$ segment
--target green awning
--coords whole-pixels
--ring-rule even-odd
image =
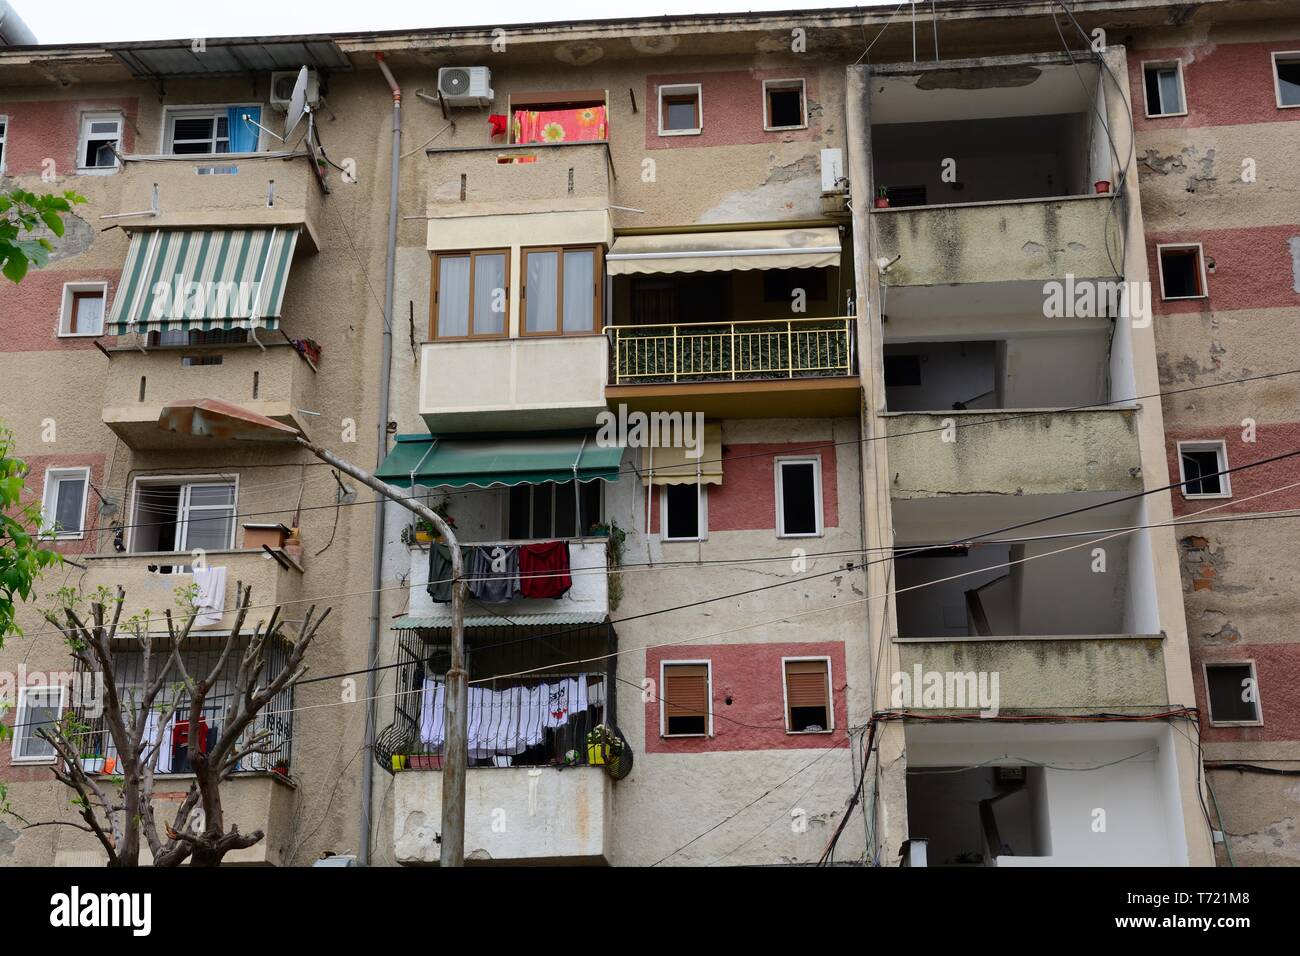
[[[426,435],[397,435],[396,445],[376,472],[377,477],[395,486],[409,489],[413,471],[416,484],[431,487],[500,487],[571,481],[617,480],[623,448],[599,446],[594,434],[542,434],[534,436],[499,438],[443,438]]]
[[[112,334],[123,335],[133,332],[208,330],[256,327],[275,330],[278,326],[289,271],[299,229],[285,228],[230,230],[139,230],[133,235],[109,319]]]

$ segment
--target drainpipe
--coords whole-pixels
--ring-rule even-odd
[[[381,464],[387,454],[387,430],[393,341],[392,337],[396,247],[398,222],[399,164],[401,145],[401,90],[385,61],[383,53],[376,53],[377,64],[392,93],[393,100],[389,211],[385,275],[384,326],[380,373],[377,462]],[[384,552],[386,499],[377,500],[373,542],[370,630],[367,651],[365,746],[366,756],[363,765],[361,829],[358,854],[362,866],[370,863],[373,771],[373,749],[375,741],[374,703],[381,614],[380,600]]]

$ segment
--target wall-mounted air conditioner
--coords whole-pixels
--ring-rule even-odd
[[[443,67],[439,69],[437,89],[445,103],[450,106],[489,106],[494,96],[491,86],[490,68],[483,66],[468,66],[466,67]]]
[[[282,111],[289,108],[296,81],[300,71],[276,71],[271,74],[270,106]],[[306,105],[313,108],[319,104],[319,87],[318,76],[315,71],[309,71],[306,92]]]

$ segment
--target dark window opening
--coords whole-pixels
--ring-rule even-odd
[[[1162,283],[1162,295],[1164,299],[1193,298],[1204,295],[1201,278],[1201,263],[1200,250],[1195,248],[1160,249],[1160,268]]]
[[[1144,75],[1146,95],[1147,114],[1151,116],[1178,114],[1184,112],[1178,65],[1152,65],[1146,67]]]
[[[819,731],[827,729],[828,724],[825,707],[791,707],[791,730],[796,732]]]
[[[1207,691],[1211,720],[1218,722],[1256,722],[1260,720],[1253,668],[1250,664],[1206,664]]]
[[[799,127],[804,125],[803,92],[801,88],[768,88],[768,112],[769,126],[774,128],[787,127]]]
[[[887,194],[891,208],[904,207],[923,206],[927,204],[927,187],[923,185],[910,185],[906,186],[890,186],[887,190]]]
[[[806,301],[826,301],[828,294],[828,283],[827,270],[820,268],[805,268],[799,269],[765,270],[763,274],[763,297],[766,302],[792,303],[795,290],[803,290]]]
[[[884,378],[886,387],[912,387],[921,385],[920,355],[885,355],[884,360]]]
[[[782,535],[818,534],[816,467],[813,462],[784,462],[780,466],[781,481]]]
[[[694,93],[666,95],[663,98],[663,127],[665,131],[692,131],[700,128],[698,95]]]
[[[665,537],[672,539],[696,539],[700,537],[700,496],[705,492],[695,484],[664,485],[661,492],[665,495],[666,527]]]
[[[507,526],[508,537],[512,540],[552,540],[586,536],[593,525],[601,522],[602,490],[600,481],[579,483],[575,502],[574,482],[513,486],[509,491]]]
[[[1184,494],[1188,496],[1201,495],[1217,495],[1223,492],[1223,475],[1217,473],[1225,470],[1221,465],[1218,452],[1214,450],[1183,450],[1181,454],[1184,476]]]
[[[1278,84],[1279,101],[1281,106],[1300,106],[1300,58],[1293,59],[1279,59],[1275,61],[1275,65]]]

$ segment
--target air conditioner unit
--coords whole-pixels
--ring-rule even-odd
[[[283,111],[289,108],[295,84],[299,74],[298,70],[292,71],[279,71],[271,73],[271,81],[270,104],[273,108]],[[314,71],[309,71],[306,94],[306,101],[308,106],[314,107],[319,104],[319,89],[318,74]]]
[[[470,66],[468,67],[443,67],[438,70],[438,90],[445,103],[450,106],[489,106],[494,96],[491,84],[490,68],[483,66]]]

